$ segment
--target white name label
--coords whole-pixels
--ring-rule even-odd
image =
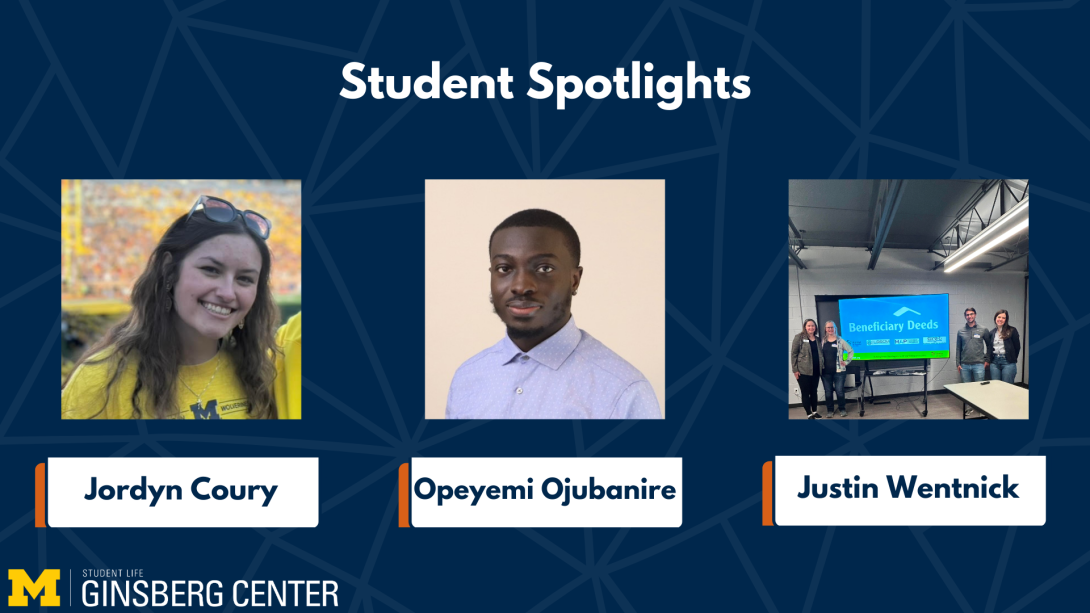
[[[48,525],[55,527],[316,527],[320,510],[318,458],[49,458],[47,466],[47,505]]]
[[[679,527],[682,523],[682,458],[412,458],[410,473],[411,523],[417,527]]]
[[[887,526],[979,525],[1044,525],[1046,518],[1046,458],[1042,456],[779,456],[774,461],[774,496],[775,522],[779,525],[864,525]]]

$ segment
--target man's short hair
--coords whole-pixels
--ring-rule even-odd
[[[553,212],[542,209],[528,209],[513,214],[501,222],[492,232],[489,242],[489,252],[491,252],[492,241],[496,233],[503,229],[514,227],[544,227],[556,230],[562,234],[566,245],[573,258],[575,266],[579,266],[581,252],[578,234],[569,222],[561,216]]]
[[[963,312],[963,316],[967,314],[970,310],[971,311],[975,314],[977,313],[976,309],[971,307],[969,307]]]

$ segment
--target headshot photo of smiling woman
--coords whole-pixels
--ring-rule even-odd
[[[663,417],[665,287],[664,282],[664,181],[428,181],[426,188],[426,417],[453,419],[657,419]]]
[[[295,232],[294,241],[299,242],[298,230],[289,218],[298,214],[298,182],[293,186],[262,186],[275,194],[243,196],[247,192],[234,185],[199,185],[204,189],[217,186],[219,195],[195,195],[187,211],[173,219],[147,256],[146,263],[129,290],[95,284],[125,272],[125,260],[95,259],[85,246],[71,244],[64,273],[67,296],[62,295],[64,342],[87,346],[62,377],[62,419],[299,419],[301,316],[299,310],[286,322],[272,284],[274,267],[279,260],[269,248],[273,232]],[[173,215],[184,206],[168,202],[190,190],[158,185],[157,198],[142,193],[111,211],[114,215],[129,212],[145,221]],[[116,224],[105,223],[82,196],[93,193],[109,200],[119,192],[111,186],[76,185],[79,193],[66,201],[67,212],[94,227],[88,234],[117,231]],[[92,329],[112,312],[122,317],[94,342]],[[224,192],[249,204],[280,202],[264,211],[235,206]],[[135,213],[144,198],[153,200],[154,214]],[[297,270],[292,290],[300,290]],[[293,258],[285,255],[284,264],[291,267]],[[127,301],[118,300],[115,293],[127,294]],[[273,218],[288,222],[280,229]],[[298,307],[298,298],[287,303]]]

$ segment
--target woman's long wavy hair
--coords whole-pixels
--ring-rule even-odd
[[[108,406],[111,390],[132,359],[139,359],[136,384],[131,397],[133,418],[167,418],[177,414],[176,389],[181,358],[181,343],[176,329],[172,290],[178,283],[181,263],[192,250],[205,241],[223,234],[246,235],[253,239],[261,255],[262,264],[255,301],[245,318],[245,326],[232,328],[230,336],[223,340],[223,349],[231,353],[238,377],[250,403],[250,418],[277,419],[277,411],[272,391],[276,374],[274,356],[276,351],[275,334],[280,316],[269,286],[271,255],[265,241],[249,229],[241,217],[230,223],[212,222],[200,210],[174,221],[151,254],[144,271],[136,281],[131,295],[132,311],[97,343],[86,352],[77,364],[94,364],[109,361],[112,370],[106,388],[104,405],[100,413]]]

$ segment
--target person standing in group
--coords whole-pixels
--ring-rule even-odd
[[[992,335],[989,330],[976,324],[976,310],[971,307],[963,311],[967,324],[958,332],[956,348],[956,363],[963,383],[985,380],[985,374],[992,351]]]
[[[1008,324],[1009,316],[1007,310],[1001,309],[995,314],[994,321],[997,327],[991,331],[993,349],[989,359],[991,363],[990,367],[991,379],[1013,384],[1017,371],[1017,362],[1020,349],[1019,335],[1017,329]]]
[[[845,404],[844,389],[847,364],[851,362],[853,357],[853,350],[849,343],[839,336],[836,325],[833,321],[826,321],[824,333],[820,345],[823,365],[821,372],[821,377],[824,389],[827,410],[826,417],[830,418],[834,416],[834,405],[833,396],[834,390],[839,402],[839,411],[842,418],[847,416]]]
[[[817,325],[813,319],[806,319],[803,331],[796,335],[792,342],[790,355],[792,371],[799,384],[803,406],[807,413],[809,419],[821,419],[817,409],[817,388],[824,364],[821,352],[818,347],[819,341],[816,335]]]

